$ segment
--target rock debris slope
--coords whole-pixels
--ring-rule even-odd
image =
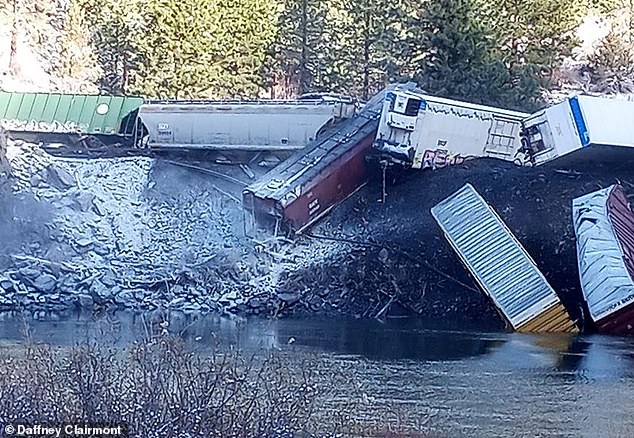
[[[416,313],[443,324],[450,321],[463,328],[470,324],[485,329],[501,328],[504,323],[464,269],[430,215],[430,208],[469,181],[491,203],[536,261],[574,317],[583,319],[584,311],[579,288],[571,214],[572,198],[618,182],[631,190],[634,186],[634,159],[626,155],[602,161],[593,156],[578,156],[540,168],[522,168],[494,160],[476,160],[457,167],[409,174],[387,188],[388,196],[383,204],[378,178],[338,207],[326,219],[293,242],[263,234],[252,239],[244,236],[244,218],[239,202],[241,188],[205,174],[146,157],[124,158],[76,159],[53,157],[34,145],[9,141],[6,154],[13,174],[0,193],[0,308],[46,310],[73,308],[127,307],[142,310],[160,307],[189,311],[218,311],[244,315],[339,314],[380,318]]]
[[[2,222],[18,231],[20,238],[13,242],[3,260],[5,271],[1,279],[5,307],[34,305],[43,309],[70,306],[117,305],[121,307],[150,308],[165,306],[187,310],[208,310],[220,308],[258,312],[264,309],[269,300],[249,300],[258,295],[268,294],[272,280],[265,258],[257,259],[255,251],[242,236],[242,213],[235,201],[218,192],[212,179],[147,158],[67,159],[50,156],[34,145],[11,141],[7,153],[13,172],[13,191],[3,193],[2,202],[15,213],[2,216]]]

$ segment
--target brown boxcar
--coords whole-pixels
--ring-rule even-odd
[[[381,109],[386,89],[372,98],[359,113],[350,119],[343,122],[312,143],[308,147],[292,156],[258,181],[246,188],[243,193],[243,208],[251,216],[253,223],[277,230],[281,228],[294,233],[300,232],[323,216],[336,205],[348,197],[366,183],[368,178],[365,157],[375,138]]]

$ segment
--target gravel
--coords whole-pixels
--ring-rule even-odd
[[[326,261],[340,245],[332,242],[307,242],[301,240],[295,244],[263,234],[253,240],[244,236],[244,218],[240,203],[241,186],[192,169],[176,166],[167,161],[143,157],[105,158],[69,158],[50,155],[34,144],[8,140],[7,158],[11,166],[10,185],[0,192],[0,273],[3,290],[0,310],[27,309],[31,311],[73,309],[91,310],[125,308],[140,310],[167,308],[189,312],[220,312],[243,315],[253,314],[279,316],[300,305],[299,298],[310,300],[296,291],[279,290],[278,280],[290,271],[304,268],[320,260]],[[220,170],[244,178],[243,169],[224,166]]]

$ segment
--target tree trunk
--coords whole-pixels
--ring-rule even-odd
[[[299,70],[300,75],[299,82],[299,93],[302,94],[307,93],[309,84],[307,63],[308,53],[308,17],[307,6],[308,0],[302,0],[301,21],[301,54]]]
[[[12,76],[17,76],[19,73],[19,67],[17,59],[17,53],[18,31],[18,9],[19,11],[18,2],[20,0],[13,0],[13,23],[11,33],[10,53],[9,66],[9,71]]]
[[[363,90],[362,92],[364,101],[367,101],[369,96],[370,55],[370,47],[371,43],[370,39],[371,25],[371,20],[370,15],[369,6],[366,5],[365,15],[364,44],[364,51],[363,55],[364,59],[363,72]]]

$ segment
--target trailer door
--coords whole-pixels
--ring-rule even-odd
[[[498,116],[493,116],[489,130],[485,151],[487,156],[491,156],[502,159],[508,159],[513,157],[520,145],[519,139],[520,129],[520,121],[505,119]]]

